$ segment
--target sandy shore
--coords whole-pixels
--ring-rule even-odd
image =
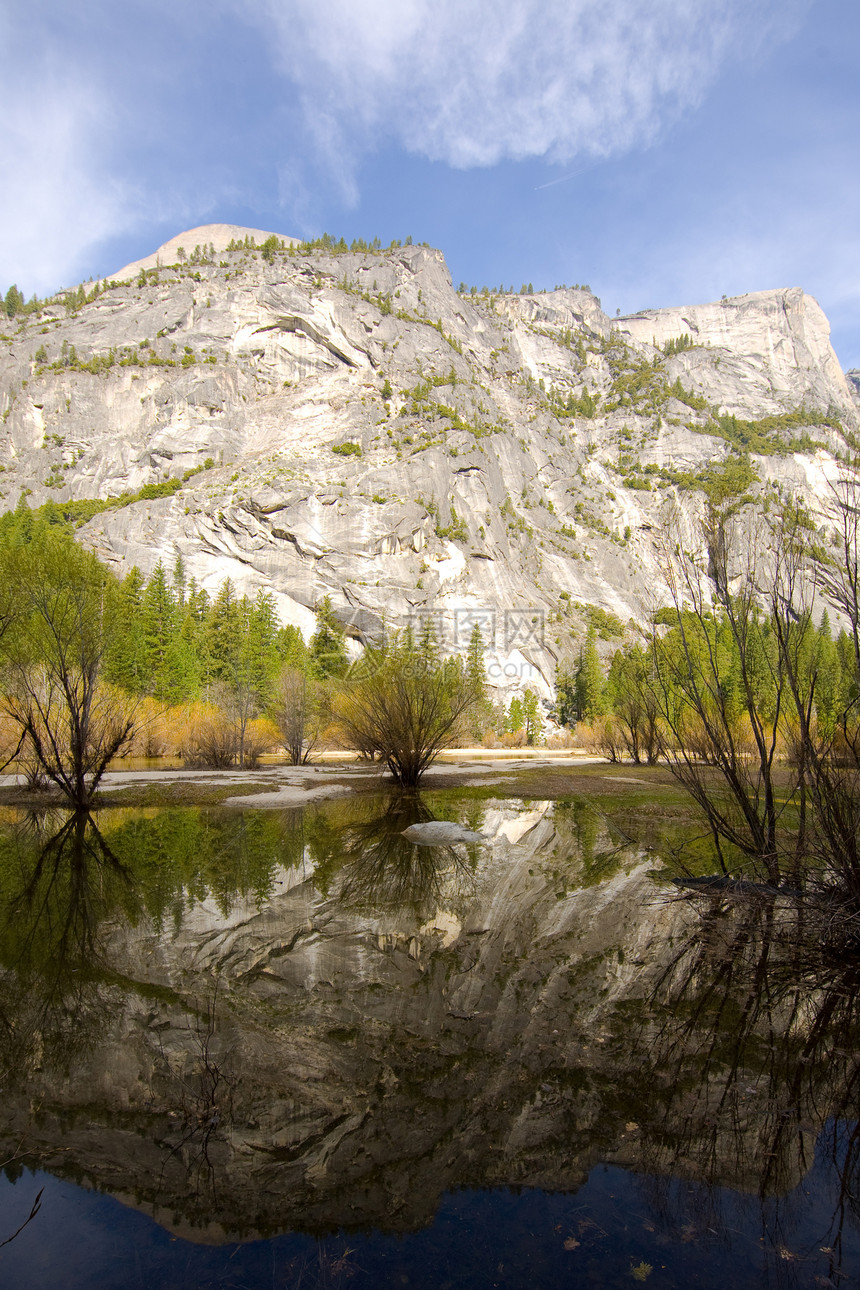
[[[107,771],[98,789],[100,805],[112,805],[112,799],[165,789],[165,800],[191,799],[199,789],[201,800],[216,798],[221,806],[284,809],[370,789],[384,790],[393,784],[390,774],[379,763],[369,763],[349,754],[325,753],[313,764],[298,767],[271,761],[252,771],[235,768],[217,770],[185,769],[175,764],[132,763]],[[565,750],[489,750],[472,748],[451,750],[440,756],[424,777],[422,787],[505,784],[518,771],[538,772],[542,769],[555,772],[602,764],[604,759]],[[22,775],[0,775],[0,794],[7,804],[21,803],[25,796],[35,806],[48,797],[57,802],[56,791],[46,794],[27,793]],[[233,787],[236,793],[225,792]]]

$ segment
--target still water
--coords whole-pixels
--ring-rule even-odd
[[[857,1129],[860,1024],[856,968],[821,959],[792,912],[766,900],[727,907],[720,899],[681,899],[661,878],[657,858],[630,845],[585,803],[427,797],[338,799],[299,811],[105,810],[98,819],[5,813],[0,841],[0,1242],[0,1285],[7,1287],[633,1287],[860,1286],[860,1136]],[[401,831],[435,819],[456,822],[484,839],[416,846]]]

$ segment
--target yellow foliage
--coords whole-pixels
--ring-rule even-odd
[[[526,733],[524,729],[513,732],[505,732],[500,737],[500,742],[501,746],[506,748],[523,747],[526,743]]]
[[[148,696],[141,699],[138,704],[136,729],[128,747],[126,755],[137,757],[152,758],[175,754],[176,750],[171,730],[170,714],[174,711],[165,704]]]
[[[244,743],[245,765],[249,768],[254,768],[259,764],[259,760],[262,755],[273,752],[282,746],[282,737],[276,725],[269,718],[257,718],[249,721],[246,726]]]
[[[194,702],[174,711],[177,715],[176,729],[179,736],[179,754],[186,766],[214,768],[231,767],[234,763],[237,750],[237,739],[234,724],[223,710],[211,703]]]
[[[602,753],[601,739],[602,731],[597,724],[593,725],[580,720],[570,732],[571,747],[594,754]]]
[[[552,750],[565,749],[572,749],[577,747],[575,736],[573,731],[566,727],[553,732],[547,739],[547,748]]]
[[[0,711],[0,764],[5,763],[14,753],[20,737],[20,729],[17,723],[12,718],[9,713]]]

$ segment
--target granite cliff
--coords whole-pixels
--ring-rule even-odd
[[[817,303],[798,289],[759,292],[710,304],[609,318],[588,288],[514,293],[455,291],[440,251],[411,245],[349,250],[342,244],[301,245],[219,224],[189,231],[107,281],[49,301],[41,311],[8,320],[0,351],[2,505],[13,508],[26,488],[31,502],[123,498],[79,528],[79,538],[120,572],[136,563],[145,573],[181,555],[187,574],[210,589],[229,576],[241,592],[270,587],[284,620],[311,627],[314,607],[326,593],[355,638],[419,613],[441,613],[440,628],[449,645],[468,636],[473,613],[495,614],[495,679],[530,679],[548,694],[559,643],[591,605],[634,623],[667,598],[660,571],[659,540],[667,507],[678,507],[691,544],[709,480],[729,457],[748,454],[754,495],[778,486],[817,504],[836,468],[834,455],[858,426],[860,397],[830,348],[828,322]]]

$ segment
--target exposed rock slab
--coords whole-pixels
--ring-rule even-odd
[[[490,681],[505,688],[531,683],[548,697],[561,642],[584,625],[582,606],[599,605],[625,624],[643,622],[669,595],[662,569],[662,533],[672,510],[685,549],[697,550],[703,498],[696,475],[731,451],[725,438],[707,432],[724,413],[754,420],[804,410],[803,450],[770,452],[753,457],[763,497],[776,485],[821,510],[844,432],[860,429],[856,388],[839,369],[821,307],[799,289],[759,292],[710,304],[608,319],[594,295],[582,289],[488,297],[455,293],[441,252],[424,246],[393,247],[384,252],[291,251],[267,262],[253,249],[226,252],[230,240],[265,231],[209,225],[177,236],[156,253],[163,267],[140,280],[142,261],[120,274],[124,281],[74,312],[58,302],[8,336],[0,351],[2,505],[12,507],[27,488],[32,502],[115,496],[196,471],[175,494],[105,511],[80,530],[80,537],[119,571],[183,559],[187,574],[211,592],[228,576],[240,592],[273,591],[281,618],[309,633],[320,598],[326,594],[357,641],[433,613],[445,648],[463,648],[477,615],[485,626]],[[167,264],[177,246],[216,245],[212,261]],[[660,395],[653,405],[636,393],[636,381]],[[685,333],[693,347],[665,353]]]

